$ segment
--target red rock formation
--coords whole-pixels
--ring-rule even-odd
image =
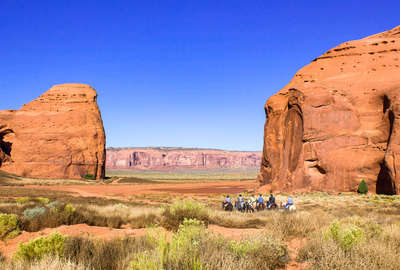
[[[259,167],[261,160],[261,152],[250,152],[228,151],[219,150],[199,149],[171,148],[109,148],[107,151],[107,156],[106,169],[131,169],[152,170],[175,169],[183,168],[196,169],[238,168],[254,168]]]
[[[299,71],[288,85],[268,100],[265,106],[266,118],[262,164],[259,178],[262,184],[270,186],[274,190],[314,190],[337,191],[355,191],[363,178],[372,192],[390,194],[399,193],[400,189],[400,101],[400,26],[391,30],[362,39],[344,43],[330,50]]]
[[[79,178],[91,173],[98,178],[103,178],[105,173],[105,135],[100,112],[97,103],[97,92],[88,85],[80,84],[65,84],[55,86],[35,100],[25,105],[18,111],[12,110],[0,111],[0,150],[1,170],[20,175],[39,178]],[[4,131],[1,137],[2,130]]]

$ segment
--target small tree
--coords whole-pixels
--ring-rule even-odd
[[[358,186],[358,193],[363,194],[367,194],[368,190],[368,186],[364,180],[362,180]]]

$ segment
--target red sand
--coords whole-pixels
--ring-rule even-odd
[[[77,193],[78,196],[87,197],[103,196],[120,197],[127,197],[138,194],[157,194],[166,193],[202,195],[212,194],[239,193],[246,190],[258,187],[258,183],[255,181],[220,181],[218,182],[190,183],[174,184],[148,184],[126,185],[79,185],[57,186],[50,186],[26,185],[20,188],[32,188],[46,190],[67,191]]]

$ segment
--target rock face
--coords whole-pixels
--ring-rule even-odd
[[[242,169],[259,167],[261,162],[261,152],[250,152],[228,151],[219,150],[199,149],[171,148],[107,148],[107,156],[106,169],[129,169],[152,170],[187,169],[199,169],[238,168]]]
[[[105,135],[101,115],[97,103],[97,92],[88,85],[80,84],[65,84],[54,86],[37,99],[25,105],[18,111],[12,110],[0,111],[0,169],[7,172],[29,177],[42,178],[80,178],[90,173],[97,178],[103,178],[105,174]]]
[[[330,50],[299,71],[288,85],[268,100],[265,106],[266,117],[263,156],[259,179],[263,185],[274,190],[296,191],[294,190],[355,191],[363,178],[367,183],[370,191],[387,194],[398,194],[400,190],[400,26],[391,30],[362,39],[344,43]]]

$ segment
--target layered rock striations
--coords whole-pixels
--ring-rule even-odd
[[[151,170],[184,169],[217,169],[221,168],[238,169],[256,168],[260,166],[261,160],[261,152],[248,152],[230,151],[206,149],[169,148],[107,148],[107,156],[106,169],[128,169]]]
[[[0,111],[0,170],[28,177],[43,178],[79,178],[91,173],[97,178],[103,178],[105,174],[105,135],[101,115],[97,103],[97,92],[91,87],[84,84],[65,84],[54,86],[40,97],[25,105],[18,111],[14,110]]]
[[[262,185],[268,186],[273,190],[291,190],[356,191],[361,179],[366,181],[370,191],[387,194],[398,194],[400,190],[400,26],[391,30],[362,39],[344,43],[328,51],[297,72],[290,83],[265,103],[266,120],[262,163],[259,178]]]

